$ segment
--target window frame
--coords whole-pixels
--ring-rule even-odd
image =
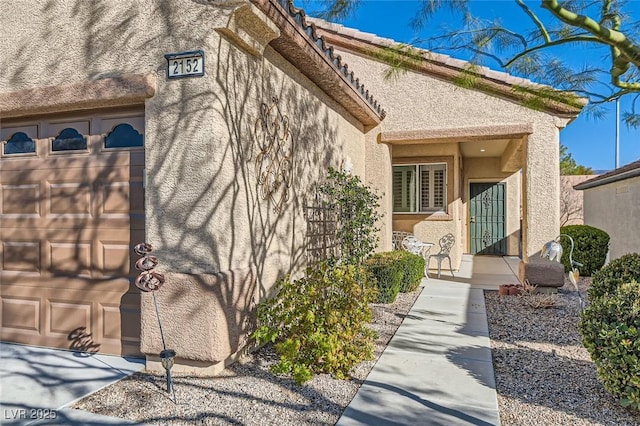
[[[448,174],[449,164],[445,161],[436,161],[432,162],[408,163],[402,163],[392,164],[392,206],[393,214],[422,214],[447,213],[448,205]],[[396,209],[394,186],[394,173],[396,167],[412,167],[416,183],[413,189],[413,202],[409,200],[409,210],[403,211],[397,211]],[[435,198],[434,173],[437,170],[442,170],[444,180],[442,189],[443,207],[432,207]],[[429,168],[429,187],[428,191],[429,205],[426,209],[422,209],[422,179],[423,167]],[[416,206],[411,210],[412,204]]]

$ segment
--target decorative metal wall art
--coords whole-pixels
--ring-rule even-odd
[[[159,262],[157,257],[150,255],[152,248],[151,244],[147,243],[141,243],[134,246],[134,252],[142,257],[136,262],[135,267],[141,272],[135,281],[136,286],[143,291],[152,293],[157,318],[163,347],[163,349],[160,353],[161,362],[166,371],[166,384],[168,393],[173,393],[173,401],[176,402],[175,389],[172,382],[171,369],[174,364],[176,354],[175,350],[167,349],[161,321],[155,292],[165,283],[165,276],[154,271]]]
[[[135,267],[141,272],[138,276],[135,281],[136,286],[142,291],[146,292],[158,290],[164,283],[165,279],[162,274],[155,272],[155,268],[158,264],[158,260],[157,257],[149,255],[152,250],[152,246],[147,243],[142,243],[135,245],[134,252],[142,257],[136,262]]]
[[[292,181],[292,158],[293,140],[290,128],[289,118],[280,111],[278,98],[273,96],[271,105],[262,102],[260,109],[260,115],[254,124],[254,134],[259,152],[256,158],[256,166],[257,183],[260,195],[263,200],[270,200],[276,213],[280,212],[284,204],[289,198],[289,191]]]

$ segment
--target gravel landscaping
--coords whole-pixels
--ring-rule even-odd
[[[338,380],[324,374],[317,376],[303,386],[298,386],[293,380],[272,374],[268,367],[277,361],[277,354],[272,346],[266,346],[225,370],[221,376],[214,378],[175,377],[177,404],[173,403],[164,391],[165,377],[141,373],[132,376],[102,390],[76,403],[73,408],[158,425],[182,425],[186,423],[209,425],[274,425],[334,425],[376,362],[374,360],[361,363],[354,369],[352,380]],[[371,326],[379,335],[375,351],[375,360],[379,357],[421,291],[420,289],[410,293],[401,293],[393,304],[373,305],[374,320]]]
[[[579,299],[568,283],[555,297],[556,306],[544,309],[531,307],[525,296],[500,296],[497,291],[485,291],[485,296],[498,394],[498,403],[502,425],[640,425],[640,413],[623,408],[604,389],[597,379],[594,364],[581,344],[577,326],[579,318]],[[75,404],[74,408],[151,424],[178,425],[187,423],[213,425],[241,424],[246,425],[334,425],[374,365],[375,360],[362,363],[354,370],[352,379],[347,381],[334,379],[327,375],[319,375],[304,386],[297,386],[293,380],[272,374],[268,369],[278,358],[272,346],[266,346],[227,369],[217,378],[175,377],[177,404],[173,403],[164,391],[164,377],[140,373],[106,388]],[[419,295],[420,290],[399,296],[395,303],[387,305],[374,305],[374,321],[371,326],[379,333],[375,355],[377,359]],[[589,279],[580,280],[581,292],[585,298]]]
[[[579,317],[579,299],[571,284],[565,284],[557,297],[559,307],[544,309],[532,309],[521,296],[500,296],[497,291],[485,291],[485,298],[491,338],[500,416],[503,426],[516,425],[640,425],[640,413],[623,408],[605,390],[596,378],[596,369],[581,341],[577,328]],[[590,278],[583,278],[578,285],[585,298]]]

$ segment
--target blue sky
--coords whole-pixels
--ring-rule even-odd
[[[389,0],[362,0],[361,5],[353,16],[340,22],[341,24],[402,42],[410,42],[418,38],[425,38],[443,26],[456,27],[450,14],[446,12],[436,15],[430,22],[429,27],[416,34],[410,27],[409,22],[415,15],[419,3],[415,1]],[[569,151],[577,162],[597,170],[606,170],[613,169],[615,165],[615,106],[613,102],[607,109],[607,117],[598,119],[581,115],[560,133],[561,143],[569,147]],[[485,18],[500,17],[503,23],[510,28],[518,28],[518,22],[527,22],[527,18],[513,0],[472,0],[472,11],[474,15]],[[620,166],[640,159],[640,129],[629,129],[621,122],[620,127]],[[602,52],[591,49],[572,47],[571,57],[562,57],[572,64],[578,66],[586,62],[585,58],[598,62]],[[631,1],[627,10],[636,20],[640,18],[640,1]],[[312,14],[317,2],[298,0],[295,2]],[[621,100],[621,115],[630,104],[631,99],[628,97]],[[493,69],[500,70],[496,65],[488,65]],[[454,55],[461,59],[468,59],[462,55]],[[540,10],[541,18],[547,12]],[[536,1],[534,10],[539,11]]]

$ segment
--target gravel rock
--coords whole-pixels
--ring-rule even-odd
[[[640,425],[640,413],[622,407],[603,387],[597,379],[596,368],[587,351],[582,345],[577,326],[579,321],[580,303],[577,293],[569,282],[558,291],[556,308],[534,309],[525,300],[526,296],[500,296],[497,291],[485,291],[485,299],[489,324],[501,422],[503,426],[548,425]],[[579,284],[580,294],[585,298],[590,278],[582,278]]]
[[[350,380],[339,380],[325,374],[319,375],[301,387],[291,379],[275,375],[268,369],[279,357],[272,346],[265,346],[228,368],[219,377],[209,378],[178,376],[174,378],[177,404],[173,403],[164,390],[165,376],[139,373],[112,385],[76,403],[73,408],[150,424],[167,425],[199,424],[208,425],[334,425],[353,397],[413,304],[420,292],[420,288],[412,293],[401,293],[393,304],[373,304],[373,322],[371,326],[378,334],[375,350],[375,360],[363,362],[355,367]]]

